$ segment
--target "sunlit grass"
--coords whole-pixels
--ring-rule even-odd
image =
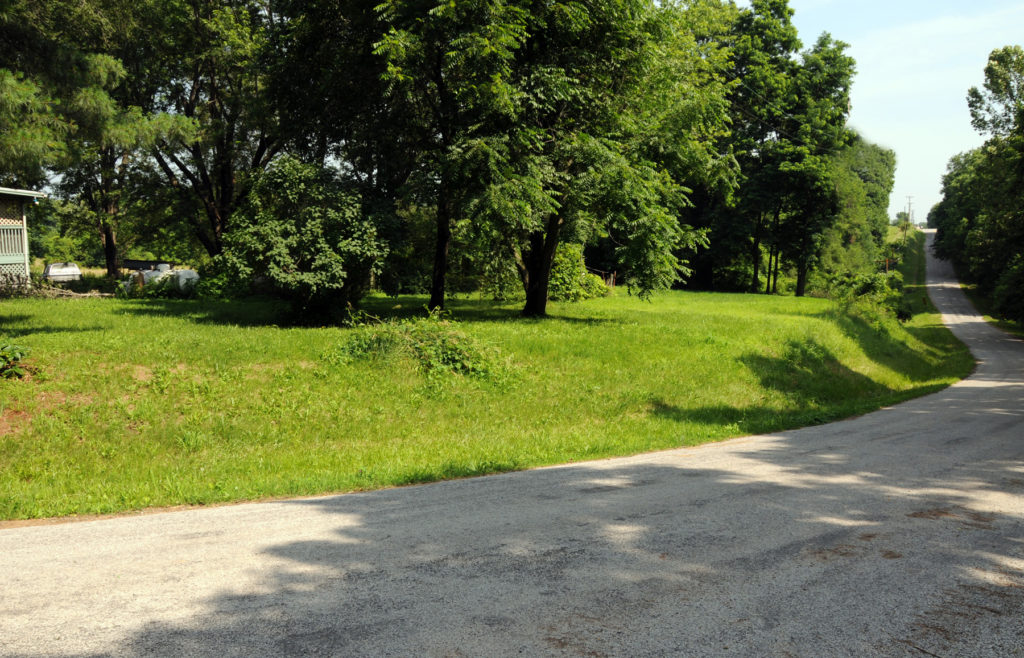
[[[328,358],[353,330],[274,326],[277,308],[268,304],[89,299],[0,301],[0,339],[28,345],[36,374],[29,379],[0,381],[0,519],[112,512],[164,505],[192,504],[366,489],[649,451],[817,423],[856,414],[946,386],[971,370],[971,359],[931,313],[919,313],[907,326],[840,315],[826,299],[668,292],[646,302],[623,295],[577,304],[550,304],[550,320],[521,320],[517,308],[466,297],[450,305],[459,328],[479,344],[498,349],[502,376],[490,379],[449,374],[428,380],[407,358],[353,360],[342,365]],[[375,315],[416,312],[425,300],[374,298],[367,305]]]

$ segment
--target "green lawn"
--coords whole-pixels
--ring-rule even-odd
[[[8,340],[30,347],[34,375],[24,380],[0,380],[0,519],[117,512],[147,507],[359,490],[669,448],[817,423],[856,414],[946,386],[971,371],[973,361],[931,312],[919,312],[907,326],[841,315],[823,299],[667,292],[647,302],[621,294],[580,304],[550,304],[550,320],[519,319],[517,309],[467,297],[451,303],[456,326],[474,343],[497,352],[492,376],[424,375],[410,358],[338,359],[339,349],[359,329],[275,327],[275,307],[265,303],[94,299],[0,300],[0,345]],[[423,298],[374,299],[368,305],[372,314],[408,313],[423,306]]]

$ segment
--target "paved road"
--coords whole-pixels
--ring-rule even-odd
[[[630,458],[372,493],[0,530],[0,655],[413,655],[962,656],[1024,656],[1024,346],[980,322],[941,264],[929,263],[930,292],[956,333],[971,346],[980,363],[973,377],[943,392],[852,420],[814,428]]]

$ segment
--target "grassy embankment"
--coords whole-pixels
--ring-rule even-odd
[[[841,314],[825,299],[668,292],[647,303],[621,294],[577,305],[551,304],[552,318],[541,321],[519,319],[516,308],[472,299],[456,299],[451,309],[468,341],[501,351],[491,377],[424,376],[410,358],[333,359],[355,329],[274,327],[273,307],[266,304],[78,299],[0,301],[0,338],[29,346],[35,374],[26,380],[0,380],[0,519],[117,512],[147,507],[359,490],[661,449],[818,423],[862,412],[941,388],[970,372],[972,361],[930,309],[922,308],[906,326]],[[420,308],[422,298],[374,299],[369,304],[377,313]]]

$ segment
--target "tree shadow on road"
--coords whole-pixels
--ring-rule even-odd
[[[1004,383],[998,386],[966,385],[867,417],[816,428],[668,453],[361,494],[277,503],[279,512],[334,526],[326,535],[290,541],[268,540],[257,549],[264,562],[253,575],[241,568],[238,586],[207,595],[198,614],[181,623],[152,622],[121,645],[123,653],[208,654],[259,655],[499,655],[520,654],[649,655],[719,655],[726,646],[738,653],[896,655],[921,650],[937,655],[974,654],[1021,640],[1017,621],[1024,612],[1024,578],[1020,571],[1020,539],[1024,534],[1024,446],[1019,439],[1024,417],[1019,405],[1024,386]]]

